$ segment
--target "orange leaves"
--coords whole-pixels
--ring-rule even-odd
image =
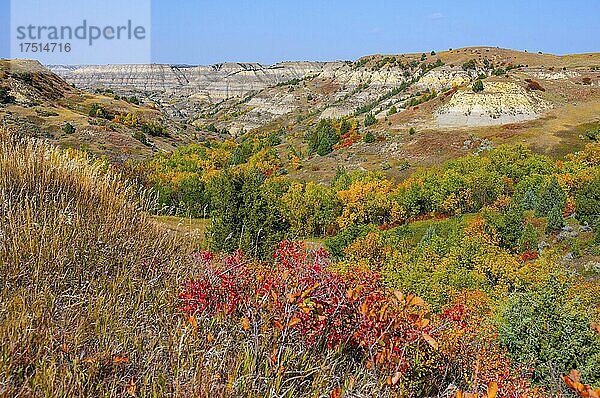
[[[498,383],[493,381],[488,384],[486,393],[482,395],[476,393],[464,392],[462,390],[458,390],[456,394],[456,398],[496,398],[499,390]]]
[[[438,344],[434,338],[432,337],[427,333],[423,332],[421,335],[426,342],[434,349],[437,350],[438,348]]]
[[[342,391],[340,387],[335,387],[331,392],[329,396],[331,398],[341,398],[342,396]]]
[[[198,325],[196,317],[192,315],[185,316],[187,321],[194,330],[196,330],[198,329]]]
[[[293,317],[288,323],[287,325],[288,329],[290,327],[292,327],[300,323],[301,321],[301,319],[297,317]]]
[[[275,319],[272,321],[275,326],[281,331],[284,329],[284,326],[279,320]]]
[[[595,390],[588,384],[582,384],[580,381],[580,372],[576,370],[572,370],[569,374],[562,377],[565,384],[579,396],[583,398],[600,398],[600,389]]]
[[[135,397],[136,395],[137,390],[137,386],[133,376],[132,376],[129,381],[126,387],[126,391],[129,396],[131,397]]]
[[[487,398],[496,398],[499,388],[497,382],[493,381],[488,385],[487,392]]]
[[[129,358],[127,356],[123,356],[118,355],[114,356],[113,357],[113,363],[118,364],[124,363],[128,363],[129,362]]]
[[[600,325],[596,324],[598,323],[592,322],[591,325],[591,329],[597,333],[600,334]]]
[[[249,317],[243,317],[242,320],[242,326],[243,330],[247,331],[249,330],[251,326],[250,321],[248,318]]]

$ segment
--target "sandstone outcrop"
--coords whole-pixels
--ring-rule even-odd
[[[435,116],[440,126],[483,126],[496,125],[520,122],[535,119],[545,110],[549,109],[551,105],[536,94],[528,91],[515,83],[485,81],[484,86],[484,91],[479,93],[474,92],[470,89],[459,90],[453,95],[449,102],[436,111]]]

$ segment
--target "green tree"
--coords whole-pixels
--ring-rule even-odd
[[[536,213],[538,217],[548,216],[550,212],[557,207],[564,209],[566,199],[566,195],[555,177],[551,177],[544,185],[540,191],[537,204]]]
[[[538,234],[532,224],[528,222],[519,239],[520,252],[533,251],[537,250],[538,240]]]
[[[364,126],[367,127],[368,127],[377,123],[377,120],[372,113],[373,112],[369,112],[365,117],[364,122]]]
[[[528,210],[535,210],[537,207],[537,197],[533,191],[528,189],[523,197],[522,204],[523,209]]]
[[[364,138],[364,142],[367,143],[371,143],[375,142],[375,138],[374,134],[370,131],[369,131],[365,134]]]
[[[591,320],[588,311],[569,293],[571,287],[562,275],[551,275],[547,281],[525,292],[513,293],[501,309],[497,320],[499,334],[499,338],[517,364],[534,368],[533,380],[555,388],[562,386],[561,375],[568,373],[572,369],[581,369],[584,383],[600,384],[600,369],[597,365],[600,358],[600,336],[590,328]]]
[[[587,223],[595,229],[595,239],[597,243],[600,243],[600,177],[596,177],[595,179],[584,184],[577,193],[576,198],[576,216],[580,222]]]
[[[7,89],[5,88],[1,88],[0,86],[0,104],[6,104],[14,102],[15,99],[16,98],[9,94],[9,93]]]
[[[577,193],[576,198],[576,214],[578,219],[582,222],[586,222],[591,225],[597,225],[600,218],[600,177],[596,177],[595,179],[584,184]]]
[[[238,170],[225,170],[218,176],[212,179],[208,187],[212,212],[212,222],[207,233],[209,245],[212,250],[230,252],[236,249],[241,249],[244,253],[261,258],[267,258],[276,243],[285,238],[290,226],[280,212],[281,206],[278,202],[278,198],[282,196],[285,190],[275,182],[266,183],[265,176],[257,169],[253,168],[246,171]]]
[[[477,93],[483,91],[484,89],[483,81],[478,79],[479,80],[476,80],[472,87],[472,90]]]
[[[75,132],[76,131],[74,126],[71,123],[67,122],[63,127],[63,132],[67,134],[71,134]]]
[[[340,134],[336,129],[334,125],[334,121],[330,119],[322,119],[319,123],[308,135],[308,155],[316,153],[321,156],[323,156],[329,153],[333,150],[333,146],[339,142]]]
[[[548,213],[546,229],[548,233],[561,229],[564,225],[564,219],[562,213],[562,207],[557,205]]]

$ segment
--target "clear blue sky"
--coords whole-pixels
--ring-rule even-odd
[[[378,53],[396,53],[438,50],[475,45],[486,45],[552,53],[595,52],[600,51],[600,0],[505,0],[501,1],[385,0],[377,1],[339,0],[319,0],[296,1],[273,0],[236,1],[218,0],[150,0],[152,4],[152,61],[159,63],[209,64],[226,61],[254,61],[268,64],[283,60],[322,60],[355,59],[363,55]],[[0,56],[8,57],[9,0],[0,0]],[[78,7],[86,7],[86,2],[71,0]]]

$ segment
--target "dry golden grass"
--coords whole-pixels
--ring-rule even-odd
[[[153,203],[139,203],[142,196],[103,163],[94,161],[81,152],[59,150],[46,143],[0,131],[0,342],[0,397],[111,397],[122,396],[155,397],[324,396],[340,385],[356,396],[390,395],[371,371],[335,352],[315,349],[308,350],[293,342],[280,344],[276,335],[261,330],[249,335],[239,325],[199,320],[197,329],[189,325],[178,309],[177,295],[184,280],[200,272],[199,264],[189,256],[193,249],[186,237],[170,231],[144,212]],[[277,371],[269,362],[276,343],[287,366]]]
[[[0,393],[6,396],[113,396],[121,394],[133,376],[138,390],[158,396],[184,391],[198,376],[198,366],[192,359],[189,345],[181,344],[185,335],[175,308],[178,285],[188,270],[187,246],[163,231],[141,211],[147,205],[138,203],[133,187],[122,183],[117,176],[80,153],[62,152],[46,144],[30,140],[19,140],[4,132],[0,138],[0,272],[2,279],[0,298],[0,337],[2,341],[0,367]],[[128,357],[127,363],[114,364],[113,356]]]

